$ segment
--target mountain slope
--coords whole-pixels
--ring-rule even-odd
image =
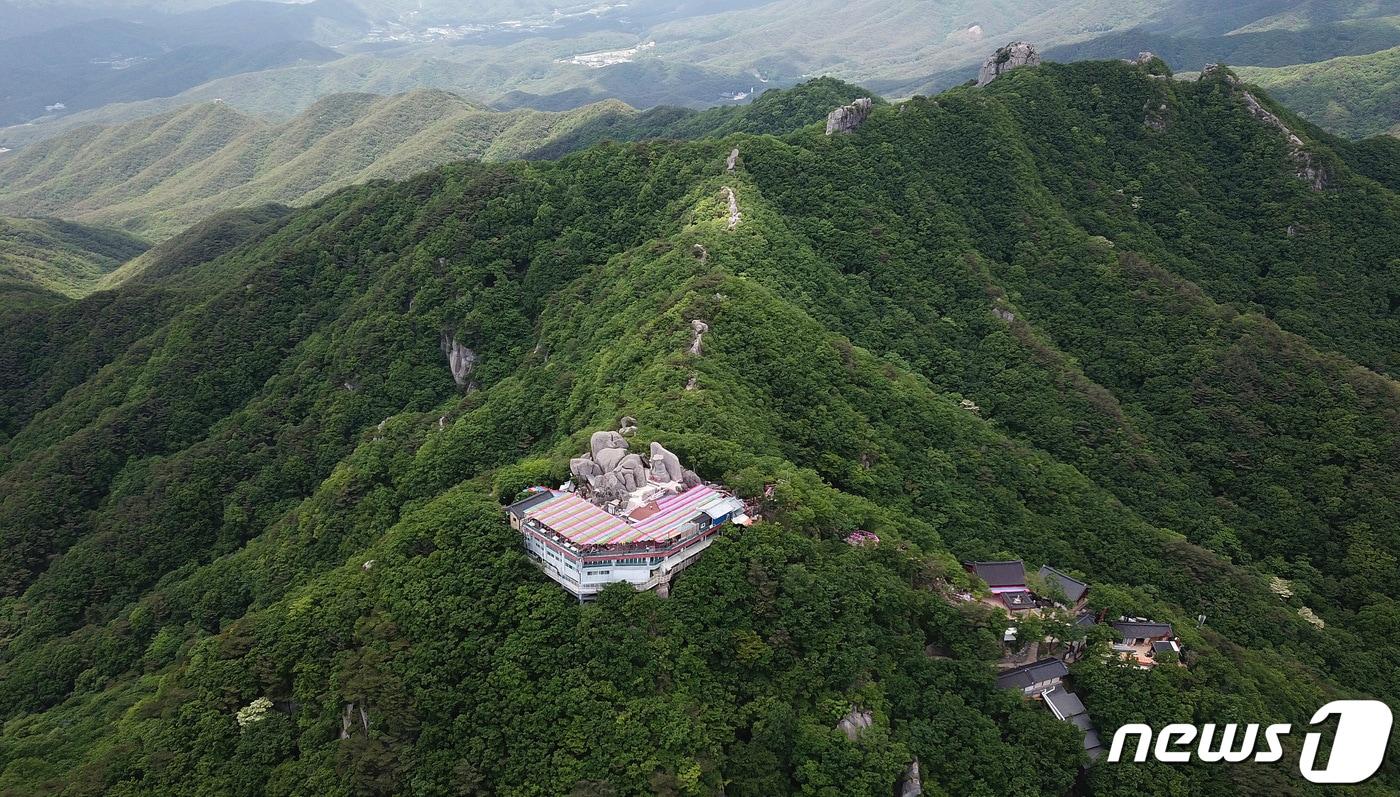
[[[1088,767],[1075,728],[993,686],[1006,619],[954,596],[974,588],[956,560],[1016,556],[1082,573],[1097,611],[1169,619],[1186,643],[1186,666],[1141,671],[1091,655],[1074,666],[1077,685],[1103,735],[1125,722],[1306,722],[1332,697],[1400,698],[1391,643],[1400,521],[1400,362],[1392,264],[1400,233],[1400,199],[1302,128],[1298,151],[1225,70],[1181,84],[1113,61],[1017,70],[991,84],[877,109],[853,135],[819,131],[591,147],[557,162],[453,164],[405,181],[349,188],[152,279],[32,314],[0,335],[0,388],[7,396],[0,456],[0,712],[0,792],[683,794],[887,793],[914,756],[929,788],[950,794],[1328,793],[1297,776],[1295,738],[1280,765],[1154,764]],[[727,533],[661,598],[617,588],[581,607],[528,565],[499,509],[525,485],[559,480],[589,434],[621,416],[758,505],[763,522]],[[458,390],[441,356],[443,337],[475,349],[474,390]],[[835,725],[854,705],[872,711],[873,729],[851,742]],[[883,540],[868,549],[843,543],[859,527]],[[709,325],[698,355],[689,346],[693,319]],[[119,343],[90,348],[64,328]],[[1393,765],[1367,787],[1396,789]]]
[[[8,307],[21,298],[43,300],[45,296],[79,296],[90,292],[101,279],[122,264],[140,255],[147,248],[144,243],[116,230],[94,228],[55,219],[0,218],[0,294],[4,295],[3,303]]]
[[[1400,46],[1366,55],[1337,58],[1316,63],[1270,69],[1256,68],[1241,68],[1237,70],[1242,78],[1259,85],[1300,115],[1318,125],[1346,136],[1358,138],[1390,132],[1400,124]]]
[[[53,214],[86,222],[114,224],[153,238],[164,238],[214,212],[264,203],[303,204],[355,183],[414,174],[440,164],[468,158],[494,160],[558,154],[608,137],[627,140],[649,135],[691,137],[717,131],[783,132],[822,119],[829,108],[860,96],[860,88],[826,79],[789,92],[774,92],[750,106],[696,112],[670,108],[642,114],[614,100],[558,114],[526,110],[489,111],[448,92],[422,90],[388,98],[365,94],[338,95],[322,100],[297,118],[273,125],[243,115],[223,104],[199,105],[180,111],[111,128],[85,128],[38,144],[0,160],[0,212]]]

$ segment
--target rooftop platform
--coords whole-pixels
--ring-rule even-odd
[[[511,507],[529,524],[537,523],[575,546],[598,547],[661,543],[686,536],[717,521],[743,512],[743,504],[738,499],[705,485],[701,485],[639,506],[626,517],[613,514],[575,493],[548,491],[548,498],[533,496]]]

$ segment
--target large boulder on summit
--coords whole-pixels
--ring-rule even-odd
[[[622,448],[605,448],[600,450],[594,459],[603,472],[610,472],[616,469],[623,459],[629,455],[628,449]]]
[[[650,451],[651,467],[651,478],[658,482],[682,482],[684,475],[684,470],[677,455],[667,450],[659,442],[652,442]]]
[[[607,449],[626,449],[628,444],[624,436],[616,431],[600,431],[592,434],[590,438],[590,452],[596,461],[600,452]]]
[[[1034,46],[1028,43],[1017,41],[1000,48],[989,57],[980,70],[976,86],[985,86],[1002,75],[1014,69],[1025,66],[1038,66],[1041,62],[1040,55]]]
[[[628,454],[619,462],[614,470],[624,487],[629,491],[640,489],[647,483],[647,469],[641,457],[635,454]]]
[[[589,477],[601,476],[604,472],[600,465],[589,456],[574,458],[570,460],[570,474],[580,483],[587,483]]]

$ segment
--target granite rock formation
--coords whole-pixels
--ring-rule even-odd
[[[873,714],[869,711],[853,706],[846,716],[841,719],[836,728],[842,731],[850,741],[855,741],[867,729],[873,725]]]
[[[826,135],[851,132],[860,126],[868,117],[871,111],[873,103],[871,98],[857,98],[852,104],[839,107],[829,113],[826,124]]]
[[[688,352],[695,355],[701,355],[703,350],[702,345],[703,336],[709,329],[708,324],[701,319],[696,319],[691,322],[692,335],[691,333],[691,345]]]
[[[658,482],[683,482],[684,472],[678,457],[657,442],[652,442],[650,448],[651,470],[651,478]]]
[[[600,431],[592,434],[590,438],[590,452],[596,461],[600,452],[609,449],[627,449],[628,445],[624,437],[618,431]]]
[[[727,229],[732,230],[738,226],[742,219],[742,217],[736,192],[730,187],[724,187],[723,191],[726,196],[728,208]]]
[[[440,347],[443,353],[447,358],[451,374],[456,385],[463,388],[470,388],[472,384],[470,377],[476,363],[477,356],[474,350],[464,345],[453,336],[445,331],[441,334]]]
[[[989,57],[980,70],[976,85],[980,87],[988,84],[997,78],[1017,68],[1028,66],[1038,66],[1041,62],[1040,55],[1034,46],[1025,42],[1017,41],[1000,48]]]
[[[1251,116],[1257,120],[1278,130],[1283,135],[1289,150],[1289,155],[1296,165],[1294,172],[1296,177],[1306,182],[1313,191],[1321,191],[1330,186],[1332,179],[1331,171],[1306,148],[1305,142],[1285,124],[1281,118],[1263,106],[1253,94],[1243,87],[1242,83],[1232,72],[1218,64],[1207,64],[1202,70],[1200,79],[1219,77],[1229,86]]]

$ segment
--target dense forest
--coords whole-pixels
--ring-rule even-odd
[[[1071,677],[1104,739],[1125,722],[1307,722],[1328,699],[1367,696],[1400,705],[1400,602],[1400,192],[1400,152],[1333,139],[1220,70],[1180,83],[1159,62],[1050,64],[874,110],[853,133],[831,135],[784,109],[715,123],[693,140],[602,141],[556,160],[451,164],[399,181],[343,189],[300,211],[277,207],[223,215],[142,255],[141,277],[84,298],[0,311],[0,794],[887,795],[917,757],[926,795],[1324,794],[1297,774],[1297,736],[1280,764],[1089,764],[1077,729],[993,682],[1007,618],[952,594],[978,589],[958,560],[1016,557],[1083,577],[1093,611],[1170,621],[1184,641],[1183,666],[1140,670],[1104,656],[1109,635],[1096,631]],[[727,531],[661,598],[619,585],[581,606],[531,566],[501,510],[524,486],[561,481],[589,435],[626,415],[702,474],[762,506],[761,522]],[[447,337],[477,354],[469,389],[457,388],[439,347]],[[1395,753],[1359,794],[1396,794],[1400,781]],[[836,727],[854,705],[872,713],[874,724],[853,741]],[[709,324],[702,354],[687,347],[694,319]],[[854,529],[876,532],[879,545],[845,545]]]

